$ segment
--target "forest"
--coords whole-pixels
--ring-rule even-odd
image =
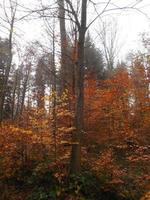
[[[0,0],[0,200],[150,200],[150,34],[143,31],[140,35],[140,46],[134,51],[123,52],[127,55],[122,59],[119,55],[122,44],[119,44],[119,32],[115,16],[132,14],[136,12],[139,16],[144,17],[150,22],[150,18],[143,9],[150,5],[146,0],[130,0],[122,2],[115,0],[37,0],[28,1],[18,0]],[[27,41],[28,36],[36,35],[34,39]],[[23,34],[27,27],[28,33]],[[41,33],[36,30],[38,26]]]

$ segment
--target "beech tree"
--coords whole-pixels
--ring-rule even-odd
[[[81,7],[81,18],[79,23],[77,16],[77,15],[70,0],[66,0],[66,2],[68,5],[75,19],[78,26],[78,32],[79,36],[78,37],[77,50],[77,54],[76,73],[76,85],[75,89],[76,95],[75,117],[75,126],[76,130],[73,133],[72,147],[71,164],[71,173],[76,173],[80,172],[81,168],[81,141],[83,130],[83,118],[84,118],[83,114],[84,104],[84,46],[86,30],[87,12],[87,0],[82,0]]]
[[[93,23],[104,13],[109,11],[109,10],[110,1],[106,2],[106,3],[103,9],[100,13],[97,13],[96,17],[94,17],[87,25],[87,5],[88,1],[87,0],[83,0],[79,3],[81,3],[81,16],[79,17],[73,5],[73,2],[69,0],[65,0],[65,1],[68,6],[69,10],[67,8],[68,16],[69,16],[71,21],[75,23],[77,27],[77,36],[78,34],[77,43],[77,53],[76,66],[75,75],[76,73],[75,80],[75,94],[76,98],[75,107],[75,129],[76,129],[73,133],[73,139],[72,143],[73,143],[72,147],[71,164],[71,172],[76,173],[80,172],[81,164],[81,140],[83,132],[84,126],[84,76],[84,72],[85,68],[84,61],[85,57],[84,56],[84,52],[85,38],[86,32]],[[114,53],[113,49],[111,49],[113,55],[110,55],[110,61],[114,60]],[[131,7],[126,7],[120,9],[130,9],[133,8],[138,4],[135,4]],[[116,7],[112,9],[110,9],[110,10],[114,10],[119,9],[121,8]],[[91,2],[94,6],[95,8],[96,4],[93,2]],[[111,46],[111,48],[114,48],[114,46]],[[110,63],[111,65],[114,63]],[[111,67],[113,66],[108,66]]]

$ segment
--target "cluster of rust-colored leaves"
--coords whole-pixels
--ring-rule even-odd
[[[118,67],[108,79],[99,81],[95,79],[95,75],[89,73],[86,78],[85,83],[85,130],[82,143],[83,164],[89,166],[97,175],[104,178],[104,186],[120,185],[129,184],[125,181],[132,179],[139,185],[143,187],[147,186],[150,178],[149,171],[150,162],[149,149],[150,137],[149,139],[150,121],[150,104],[149,87],[150,81],[149,70],[149,66],[146,68],[142,59],[136,59],[128,71],[125,67]],[[51,113],[45,113],[42,109],[34,108],[26,108],[23,114],[19,119],[12,123],[8,122],[4,122],[0,128],[0,179],[6,179],[14,176],[17,170],[23,166],[32,167],[35,162],[39,164],[49,161],[48,164],[51,168],[55,164],[58,166],[63,166],[69,161],[71,145],[71,134],[74,130],[73,123],[74,114],[70,109],[70,105],[68,93],[64,93],[61,98],[57,97],[56,116],[56,125],[55,136],[53,133],[53,126],[54,120]],[[60,178],[59,172],[56,177]],[[121,159],[117,161],[120,155]]]
[[[92,166],[98,175],[105,177],[106,188],[109,186],[119,185],[124,187],[132,182],[137,190],[141,190],[139,193],[145,188],[149,190],[150,172],[149,174],[150,164],[150,136],[149,132],[150,128],[150,95],[149,91],[150,79],[150,67],[148,63],[145,64],[144,60],[140,57],[135,59],[132,63],[129,70],[125,67],[118,67],[108,80],[97,81],[92,73],[91,75],[90,73],[86,81],[85,96],[86,101],[85,102],[85,125],[87,133],[85,139],[87,148],[88,160],[90,160],[90,155],[91,153]],[[96,150],[99,153],[94,155],[92,149]],[[97,147],[101,147],[100,151]]]
[[[64,92],[61,97],[57,97],[57,104],[55,108],[56,116],[56,122],[55,133],[53,129],[54,119],[51,111],[48,112],[42,109],[34,107],[25,108],[23,114],[18,118],[14,121],[5,121],[1,124],[0,129],[0,180],[7,180],[15,176],[16,176],[16,172],[25,168],[32,169],[36,166],[36,168],[40,168],[44,170],[45,166],[50,169],[55,165],[56,166],[61,167],[61,161],[63,165],[64,160],[69,159],[69,152],[64,147],[64,143],[69,143],[71,142],[69,133],[73,130],[73,128],[70,123],[73,116],[72,112],[68,110],[68,101],[67,92]],[[57,94],[53,94],[53,97],[45,97],[45,99],[51,99]]]

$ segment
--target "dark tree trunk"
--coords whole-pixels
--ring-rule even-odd
[[[53,95],[54,93],[53,97],[52,114],[53,118],[52,129],[54,140],[54,153],[55,163],[57,159],[57,141],[56,136],[57,132],[56,128],[57,130],[57,124],[56,119],[57,121],[56,110],[56,105],[57,101],[56,96],[56,73],[55,58],[55,33],[54,33],[55,31],[53,26],[53,39],[52,37],[53,41],[53,52],[52,67],[53,75],[52,90]]]
[[[28,82],[30,74],[31,67],[31,63],[29,63],[29,65],[27,67],[27,71],[25,75],[25,77],[23,83],[22,96],[21,100],[20,111],[19,109],[17,113],[21,115],[23,111],[25,99],[26,95]]]
[[[82,0],[82,5],[81,20],[81,24],[79,30],[78,50],[77,60],[76,71],[76,99],[75,118],[75,127],[76,129],[74,133],[73,134],[72,155],[71,156],[71,173],[72,173],[76,174],[80,172],[81,168],[81,141],[84,125],[84,118],[83,113],[84,115],[84,47],[86,28],[87,8],[87,0]]]
[[[59,12],[59,18],[60,28],[61,44],[61,86],[60,91],[63,92],[67,87],[67,75],[68,77],[67,72],[67,45],[66,30],[65,19],[65,15],[64,0],[58,0]]]

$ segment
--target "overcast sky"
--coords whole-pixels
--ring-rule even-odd
[[[101,19],[97,20],[90,28],[90,32],[98,48],[100,45],[96,32],[97,30],[101,31],[100,30],[99,24],[101,20],[105,21],[109,21],[113,20],[117,21],[118,33],[118,44],[121,48],[118,55],[118,59],[124,59],[127,53],[132,50],[136,50],[140,49],[140,34],[144,32],[150,32],[150,0],[111,0],[109,6],[106,10],[112,10],[110,9],[117,7],[115,6],[122,7],[127,6],[129,7],[137,3],[137,7],[140,11],[135,10],[131,9],[119,10],[105,12],[101,17]],[[25,22],[21,21],[16,24],[17,28],[14,31],[20,35],[18,39],[21,43],[26,41],[30,41],[35,39],[39,40],[43,40],[44,28],[43,23],[38,19]],[[99,14],[103,10],[106,5],[104,0],[92,0],[97,4],[95,9],[92,4],[89,4],[88,9],[88,24],[92,20],[95,15],[96,17],[96,10]],[[28,8],[36,8],[39,2],[38,0],[18,0],[18,3]],[[48,5],[53,3],[53,0],[43,0],[43,4]],[[3,0],[0,0],[0,4],[2,6]],[[3,32],[0,32],[0,35],[4,36]],[[2,28],[1,31],[5,31]],[[77,0],[72,1],[77,2]],[[21,6],[19,9],[21,10]]]

